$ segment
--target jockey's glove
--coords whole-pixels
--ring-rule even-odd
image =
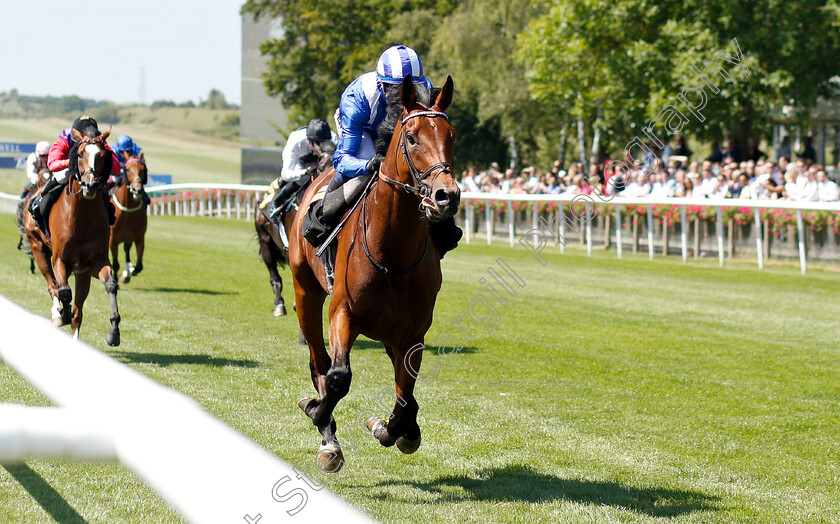
[[[384,155],[380,154],[376,154],[368,163],[367,168],[368,174],[372,175],[377,173],[381,164],[384,159]]]

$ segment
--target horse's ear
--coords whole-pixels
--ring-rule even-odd
[[[79,143],[84,140],[84,136],[82,133],[75,129],[72,130],[72,131],[74,139],[76,143]]]
[[[454,88],[454,82],[449,74],[444,85],[437,97],[434,104],[440,111],[444,111],[448,108],[452,101]]]
[[[400,96],[400,100],[403,106],[409,111],[416,103],[416,91],[410,75],[406,75],[401,85]]]
[[[111,132],[111,127],[109,127],[109,129],[102,134],[101,137],[102,141],[108,140],[107,139]]]

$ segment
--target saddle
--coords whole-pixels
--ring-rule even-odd
[[[325,274],[328,286],[328,292],[332,295],[334,278],[334,265],[336,244],[335,240],[346,222],[363,199],[374,179],[371,175],[367,175],[349,180],[339,187],[331,191],[327,190],[329,184],[322,186],[313,197],[307,210],[302,220],[301,229],[303,235],[316,249],[316,255],[320,257],[325,269]],[[350,211],[345,214],[349,206]]]

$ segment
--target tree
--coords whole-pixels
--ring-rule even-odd
[[[412,8],[409,2],[365,0],[338,0],[327,2],[312,0],[248,0],[241,11],[257,16],[282,17],[284,33],[282,37],[264,42],[259,49],[268,58],[267,69],[263,77],[268,94],[279,96],[284,106],[289,108],[291,124],[303,124],[312,118],[326,119],[332,116],[344,89],[357,75],[374,69],[378,57],[390,44],[384,37],[388,30],[390,20],[405,8]]]
[[[808,0],[763,0],[747,3],[718,0],[668,1],[651,4],[644,0],[553,0],[544,3],[545,13],[522,36],[519,58],[529,66],[531,94],[538,100],[560,100],[569,105],[573,113],[591,121],[594,108],[599,108],[613,135],[626,139],[640,134],[650,121],[659,122],[652,134],[675,130],[673,125],[666,131],[661,113],[668,105],[677,106],[677,99],[689,84],[702,85],[706,90],[706,105],[681,128],[683,132],[693,131],[702,137],[719,137],[724,132],[732,132],[744,141],[774,105],[793,102],[803,108],[812,105],[832,75],[840,52],[837,19],[825,3]],[[727,79],[714,67],[710,68],[713,87],[703,82],[699,74],[713,61],[725,67]],[[698,91],[693,100],[702,101]],[[691,113],[683,104],[682,113]]]

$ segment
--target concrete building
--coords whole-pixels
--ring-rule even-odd
[[[282,147],[262,147],[257,144],[284,143],[286,138],[279,130],[286,128],[288,113],[277,98],[266,94],[261,76],[266,67],[266,60],[259,51],[259,44],[266,40],[283,36],[282,20],[278,18],[273,19],[263,16],[255,20],[251,13],[242,14],[242,98],[240,115],[240,138],[243,143],[241,163],[241,179],[243,183],[267,183],[279,176],[282,164]]]

